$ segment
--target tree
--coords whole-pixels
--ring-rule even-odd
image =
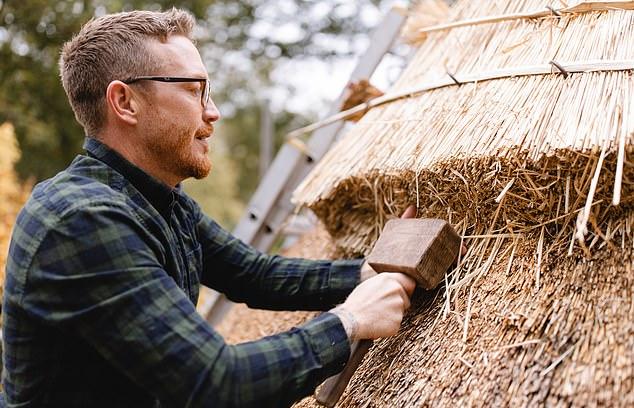
[[[75,121],[59,79],[57,63],[60,47],[77,32],[83,23],[95,15],[130,8],[160,8],[174,3],[165,1],[146,2],[140,1],[73,1],[67,0],[52,2],[41,0],[25,0],[21,1],[3,1],[0,6],[0,123],[6,121],[12,122],[24,157],[17,165],[18,172],[23,176],[34,176],[38,179],[49,177],[67,165],[76,153],[80,151],[83,131]],[[179,3],[201,17],[211,1],[192,0]]]
[[[22,178],[34,176],[38,180],[50,177],[65,167],[80,150],[84,132],[76,122],[60,82],[57,63],[61,46],[91,17],[122,10],[141,9],[158,10],[173,6],[189,9],[198,20],[197,41],[212,81],[214,99],[219,105],[224,117],[223,135],[226,140],[227,153],[236,166],[239,198],[246,200],[257,185],[259,110],[260,101],[281,88],[289,95],[296,91],[287,82],[271,80],[270,74],[274,68],[293,59],[316,57],[320,59],[338,58],[359,52],[373,22],[367,18],[367,10],[376,10],[382,0],[321,0],[317,1],[295,0],[194,0],[170,2],[161,0],[63,0],[52,2],[41,0],[0,0],[0,123],[7,121],[12,123],[23,154],[15,168]],[[288,128],[305,124],[309,119],[283,111],[289,106],[278,106],[276,114],[276,142],[279,147]]]
[[[84,131],[76,124],[60,83],[57,63],[60,47],[92,16],[116,11],[134,9],[164,9],[173,5],[190,10],[199,20],[199,44],[215,85],[214,94],[230,117],[241,109],[248,110],[257,105],[257,92],[281,85],[272,83],[268,75],[274,66],[289,59],[307,56],[333,57],[354,53],[355,36],[364,35],[369,30],[360,10],[378,5],[380,0],[366,0],[354,2],[339,0],[306,1],[294,0],[254,0],[232,1],[195,0],[183,1],[99,0],[89,1],[65,0],[53,2],[38,0],[0,1],[0,121],[11,121],[14,125],[25,158],[16,166],[22,176],[33,175],[39,179],[50,176],[65,166],[80,149]]]

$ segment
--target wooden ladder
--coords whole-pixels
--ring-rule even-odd
[[[307,143],[308,152],[301,152],[296,148],[287,143],[282,146],[252,197],[245,212],[234,229],[233,235],[248,244],[263,252],[267,252],[283,231],[283,226],[289,216],[295,209],[290,200],[293,191],[314,166],[325,154],[333,144],[345,124],[342,120],[317,130],[311,135]],[[392,48],[399,35],[406,18],[406,10],[400,7],[393,7],[387,14],[371,36],[369,47],[359,60],[350,77],[349,82],[370,78],[383,58]],[[233,303],[220,293],[212,291],[208,301],[201,306],[201,313],[211,325],[217,325],[229,311]],[[337,113],[346,95],[345,88],[329,110],[327,117]]]

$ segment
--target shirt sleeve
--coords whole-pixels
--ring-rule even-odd
[[[326,310],[344,301],[347,296],[359,282],[363,259],[347,260],[310,260],[269,255],[258,251],[230,234],[209,217],[201,214],[198,226],[198,234],[203,250],[203,272],[200,278],[203,284],[225,294],[232,301],[244,303],[254,308],[274,310]]]
[[[196,313],[194,306],[159,263],[155,254],[156,242],[124,208],[98,205],[67,217],[49,230],[40,245],[28,272],[27,285],[20,302],[27,312],[51,326],[82,338],[124,375],[157,397],[164,406],[187,407],[218,406],[274,406],[287,405],[313,391],[320,382],[342,369],[350,353],[346,332],[337,316],[325,313],[301,326],[284,333],[257,341],[231,346]]]

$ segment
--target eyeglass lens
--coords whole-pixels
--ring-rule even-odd
[[[201,100],[203,107],[206,107],[209,101],[210,97],[210,84],[209,80],[206,80],[204,85],[204,89],[203,93],[201,97]]]

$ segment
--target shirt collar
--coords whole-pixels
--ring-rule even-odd
[[[157,211],[167,220],[170,216],[173,203],[175,200],[179,186],[173,188],[162,182],[156,179],[126,159],[114,150],[105,144],[91,137],[87,137],[84,143],[84,148],[88,155],[101,161],[119,173],[136,188]]]

